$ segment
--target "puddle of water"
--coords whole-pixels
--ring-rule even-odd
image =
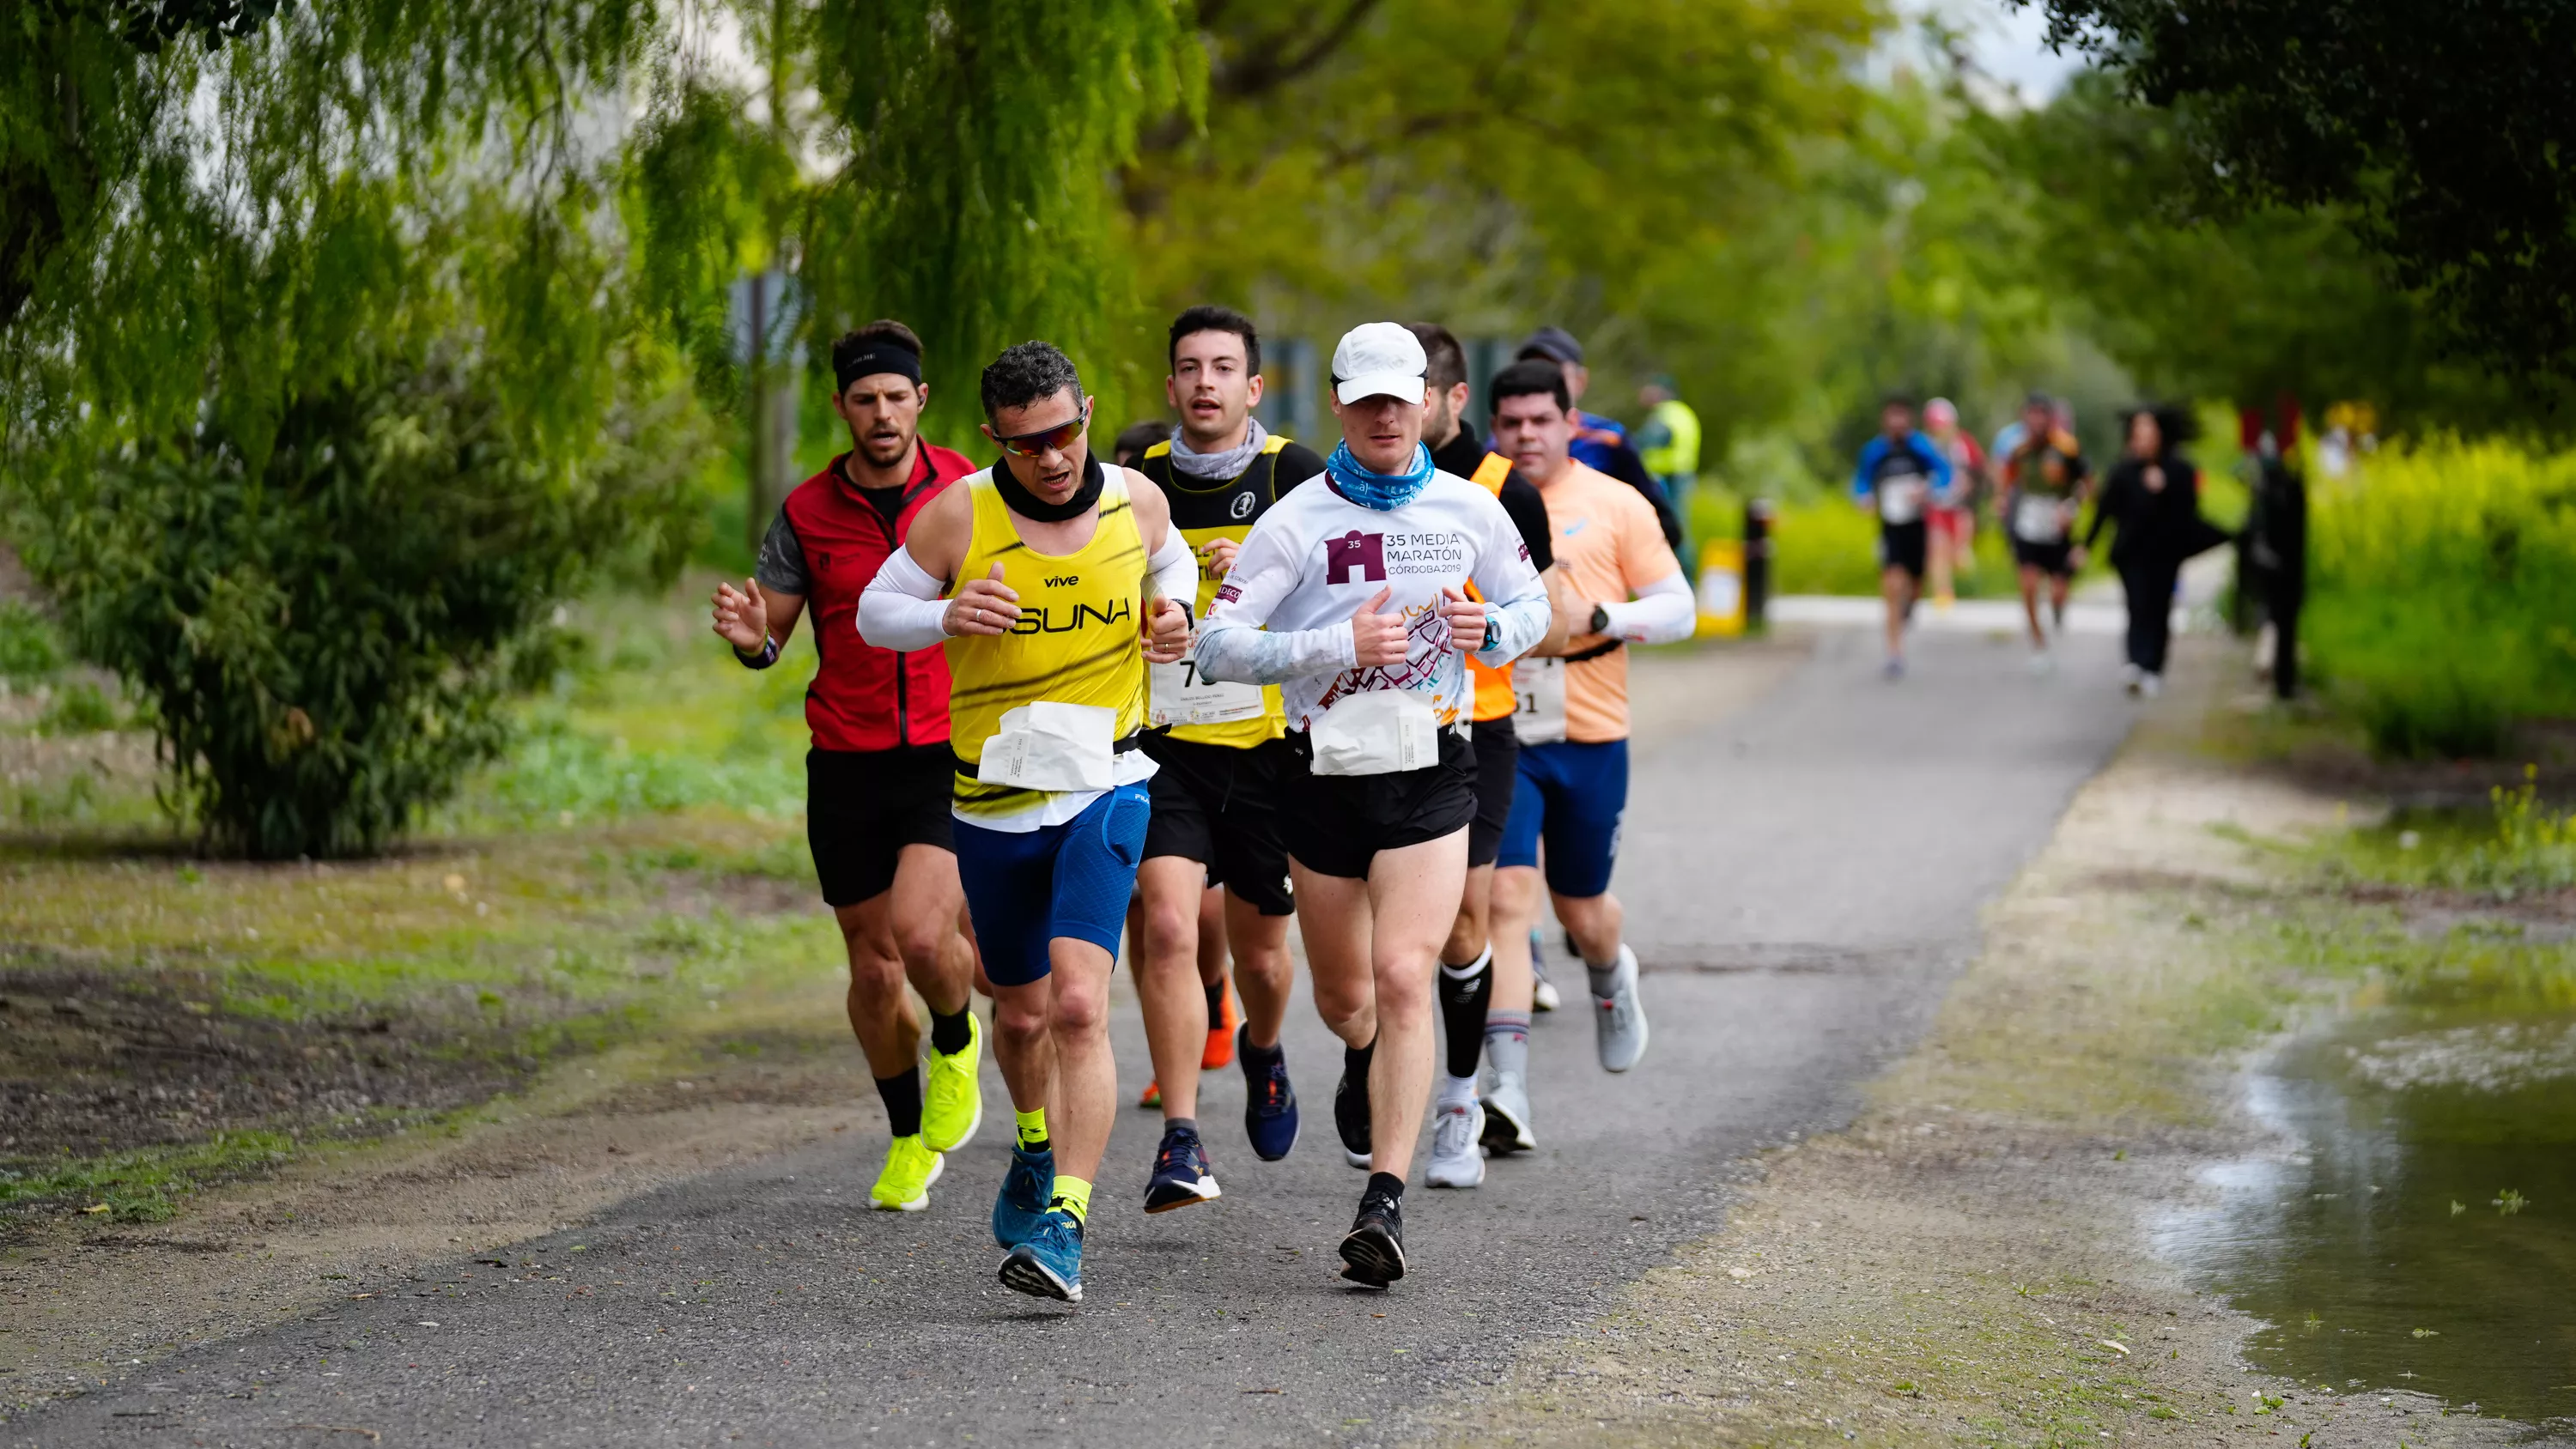
[[[2288,1160],[2229,1163],[2207,1174],[2217,1205],[2176,1215],[2160,1231],[2161,1246],[2239,1308],[2267,1321],[2247,1349],[2258,1368],[2341,1391],[2407,1389],[2522,1422],[2576,1428],[2576,1016],[2512,1019],[2391,1010],[2351,1020],[2287,1048],[2251,1086],[2251,1106],[2306,1147]]]

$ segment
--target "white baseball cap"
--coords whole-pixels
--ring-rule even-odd
[[[1395,322],[1372,322],[1350,329],[1338,343],[1332,365],[1337,400],[1347,405],[1372,396],[1389,396],[1420,405],[1426,399],[1427,358],[1419,338],[1408,328]]]

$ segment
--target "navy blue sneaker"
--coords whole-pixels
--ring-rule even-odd
[[[1012,1159],[992,1210],[992,1229],[998,1244],[1009,1250],[1029,1241],[1040,1229],[1052,1196],[1055,1173],[1051,1149],[1033,1153],[1014,1145]]]
[[[1353,1168],[1367,1170],[1371,1165],[1372,1137],[1372,1119],[1368,1080],[1364,1076],[1355,1083],[1346,1070],[1338,1082],[1333,1102],[1335,1122],[1347,1163]]]
[[[1145,1212],[1155,1215],[1220,1197],[1221,1193],[1200,1138],[1194,1128],[1172,1127],[1166,1130],[1156,1156],[1145,1200]]]
[[[1007,1287],[1030,1296],[1051,1298],[1070,1303],[1082,1301],[1080,1269],[1083,1244],[1083,1227],[1067,1212],[1056,1210],[1047,1212],[1032,1237],[1011,1249],[1000,1266],[999,1279]]]
[[[1247,1081],[1247,1101],[1244,1118],[1247,1135],[1259,1159],[1278,1162],[1288,1156],[1297,1140],[1300,1122],[1297,1099],[1284,1064],[1284,1044],[1270,1054],[1272,1060],[1265,1066],[1255,1064],[1255,1051],[1248,1042],[1248,1028],[1237,1027],[1236,1055]]]

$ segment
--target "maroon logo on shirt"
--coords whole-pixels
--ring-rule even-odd
[[[1355,529],[1343,536],[1324,540],[1326,559],[1325,584],[1330,585],[1358,581],[1384,581],[1386,577],[1384,557],[1384,536],[1380,534],[1363,534]]]
[[[1223,602],[1232,602],[1238,600],[1241,596],[1240,589],[1232,583],[1228,583],[1221,586],[1214,596],[1216,601]]]

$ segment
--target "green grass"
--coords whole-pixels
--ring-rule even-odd
[[[281,1167],[299,1153],[303,1144],[288,1134],[264,1131],[218,1133],[206,1141],[180,1146],[145,1148],[30,1170],[0,1169],[0,1213],[22,1204],[59,1200],[75,1203],[83,1214],[113,1222],[160,1222],[174,1216],[182,1199],[206,1186]]]
[[[2523,787],[2493,790],[2488,812],[2403,810],[2379,826],[2335,835],[2314,849],[2321,869],[2332,879],[2462,891],[2502,901],[2576,886],[2576,811],[2559,810],[2539,800],[2535,769],[2527,769]]]

